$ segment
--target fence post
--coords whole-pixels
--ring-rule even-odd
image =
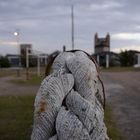
[[[28,48],[26,48],[26,80],[29,80],[29,59]]]
[[[37,75],[40,76],[40,55],[38,55],[37,58]]]

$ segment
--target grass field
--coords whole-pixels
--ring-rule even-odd
[[[32,127],[33,114],[33,110],[34,96],[22,96],[24,97],[18,96],[19,97],[13,96],[1,96],[0,99],[0,140],[29,140],[30,138]]]
[[[0,140],[30,140],[31,130],[32,130],[33,118],[33,114],[34,106],[33,108],[34,100],[35,96],[1,96],[0,99]],[[107,125],[108,129],[108,133],[111,139],[113,140],[124,140],[120,135],[120,134],[116,127],[115,122],[113,119],[110,106],[106,108],[105,117],[105,121]]]

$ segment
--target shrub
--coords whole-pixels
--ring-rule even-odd
[[[3,67],[1,68],[6,67],[10,67],[10,63],[7,57],[1,57],[0,60],[0,67]]]

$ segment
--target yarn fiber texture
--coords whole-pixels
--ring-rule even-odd
[[[104,112],[103,105],[104,99],[103,92],[103,86],[99,78],[99,74],[97,70],[96,66],[94,62],[90,60],[86,53],[79,51],[73,52],[64,52],[59,54],[55,59],[52,66],[52,73],[44,79],[37,93],[35,100],[34,107],[35,107],[34,114],[34,119],[33,128],[31,136],[31,140],[109,140],[107,134],[107,130],[104,121]]]

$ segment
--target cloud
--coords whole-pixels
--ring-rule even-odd
[[[13,41],[0,41],[0,45],[7,45],[14,46],[18,45],[18,43]]]
[[[121,3],[113,1],[106,1],[103,3],[93,3],[90,5],[90,9],[95,11],[96,10],[106,10],[114,8],[119,8],[123,6]]]
[[[140,29],[139,25],[140,21],[139,14],[140,16],[140,11],[139,4],[140,6],[140,1],[136,0],[122,0],[118,1],[114,0],[100,0],[96,1],[90,0],[13,0],[0,0],[0,39],[5,40],[15,40],[13,33],[16,29],[20,29],[21,32],[20,37],[20,42],[29,42],[33,44],[33,47],[44,51],[49,52],[53,51],[57,49],[62,49],[62,46],[65,45],[71,50],[71,5],[74,4],[75,26],[75,43],[77,48],[82,49],[89,52],[93,51],[93,42],[95,32],[98,32],[99,36],[105,36],[108,31],[111,35],[111,48],[120,48],[120,46],[139,46],[140,41]],[[1,53],[3,50],[1,48]]]
[[[135,40],[140,41],[140,33],[116,33],[118,34],[113,34],[112,37],[112,39],[121,40]]]
[[[127,50],[135,50],[140,51],[140,45],[130,45],[132,46],[127,45],[129,46],[124,46],[113,48],[110,50],[118,53],[119,53],[119,52]]]

